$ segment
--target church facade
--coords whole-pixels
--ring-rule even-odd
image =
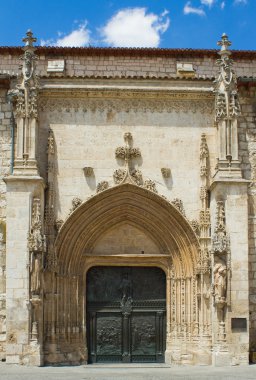
[[[0,47],[0,190],[0,358],[8,363],[39,365],[121,362],[157,362],[224,366],[249,364],[249,358],[255,361],[256,343],[256,56],[256,51],[231,51],[228,36],[223,34],[218,44],[219,50],[36,47],[33,33],[28,30],[23,47]]]

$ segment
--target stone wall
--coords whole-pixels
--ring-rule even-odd
[[[157,56],[157,53],[143,56],[134,52],[130,55],[126,53],[122,55],[118,52],[111,54],[110,53],[94,54],[88,53],[84,48],[84,54],[76,55],[74,50],[72,55],[57,53],[47,54],[47,47],[45,50],[37,51],[39,58],[37,66],[38,74],[41,76],[49,75],[47,76],[95,76],[118,77],[122,76],[131,77],[155,77],[159,78],[169,76],[175,76],[177,71],[176,66],[177,62],[192,63],[196,76],[214,77],[218,70],[216,63],[218,57],[217,52],[212,52],[210,56],[203,53],[200,54],[201,57],[196,57],[194,53],[186,52],[181,53],[177,52],[171,56]],[[256,76],[256,57],[240,58],[236,58],[234,53],[234,67],[238,76]],[[0,47],[0,73],[7,71],[15,73],[19,72],[20,61],[19,57],[21,53],[12,54],[2,53]],[[64,73],[47,73],[47,68],[48,60],[65,60],[65,69]]]
[[[214,104],[213,98],[197,100],[181,100],[175,103],[171,100],[155,99],[146,99],[141,95],[133,100],[100,97],[96,99],[80,98],[43,98],[40,107],[40,161],[41,173],[46,177],[46,153],[48,130],[52,129],[56,145],[56,172],[57,218],[66,219],[72,206],[72,198],[79,197],[84,201],[90,196],[96,193],[98,182],[107,181],[110,187],[114,185],[114,171],[123,167],[124,163],[115,157],[115,148],[124,145],[123,137],[125,132],[131,132],[133,137],[133,144],[141,150],[141,159],[134,160],[134,166],[142,172],[144,180],[154,180],[158,192],[171,200],[178,198],[183,201],[186,214],[189,219],[198,219],[200,206],[200,170],[199,166],[201,133],[206,133],[210,154],[211,173],[213,173],[216,160],[215,134],[213,108]],[[83,171],[83,167],[93,167],[93,175],[87,178]],[[171,172],[170,178],[164,178],[161,172],[161,168],[169,168]],[[187,180],[190,191],[183,185]]]
[[[240,125],[240,131],[243,131],[240,136],[241,155],[243,164],[245,178],[249,179],[251,182],[249,186],[249,264],[249,288],[250,326],[249,324],[250,332],[250,351],[256,351],[256,87],[251,87],[245,86],[240,89],[242,108],[242,119]]]
[[[5,356],[6,326],[6,311],[5,307],[6,301],[6,278],[5,274],[6,262],[5,250],[6,230],[6,187],[4,181],[3,182],[4,177],[10,173],[11,142],[11,130],[10,126],[11,110],[10,105],[6,101],[6,90],[0,88],[0,149],[1,153],[0,158],[0,360],[2,360]]]

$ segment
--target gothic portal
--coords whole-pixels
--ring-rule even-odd
[[[255,91],[256,53],[252,51],[231,51],[228,36],[224,34],[219,42],[220,50],[81,48],[36,47],[33,32],[28,31],[22,47],[0,47],[0,212],[0,359],[19,364],[42,365],[118,362],[163,362],[172,364],[243,365],[256,358],[256,266],[255,235],[256,159]]]

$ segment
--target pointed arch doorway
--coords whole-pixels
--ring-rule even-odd
[[[158,195],[143,188],[126,183],[101,192],[80,205],[69,217],[60,229],[55,244],[58,272],[54,274],[48,284],[55,284],[52,298],[45,307],[44,329],[49,332],[45,353],[45,363],[82,363],[113,360],[104,356],[109,349],[106,344],[102,354],[94,350],[101,333],[97,329],[102,320],[100,312],[115,312],[119,316],[121,344],[115,361],[163,361],[164,353],[166,362],[174,361],[179,363],[180,359],[176,354],[184,348],[194,352],[198,349],[199,323],[205,316],[199,313],[197,264],[200,257],[199,242],[188,221],[178,208]],[[115,306],[107,305],[100,305],[98,310],[90,301],[90,292],[87,288],[96,281],[90,281],[90,272],[95,267],[117,267],[120,272],[112,274],[109,281],[117,282],[123,276],[121,268],[139,268],[136,276],[132,277],[142,279],[149,270],[163,270],[166,293],[166,322],[161,325],[166,332],[163,341],[163,354],[156,339],[153,354],[145,352],[145,343],[138,355],[131,349],[134,341],[138,344],[143,334],[138,332],[135,325],[133,334],[123,327],[126,316],[123,307],[129,307],[128,296],[122,307],[121,303],[123,296],[121,283],[115,284],[116,292]],[[165,318],[165,308],[143,309],[146,305],[140,304],[141,312],[152,312],[156,321],[162,310]],[[138,316],[134,294],[137,290],[132,287],[132,314]],[[111,285],[106,284],[100,292],[102,295],[106,289],[111,289]],[[152,280],[148,286],[153,286],[152,295],[157,287]],[[132,326],[132,315],[128,319],[128,326]],[[53,355],[48,353],[57,347],[58,351]],[[125,341],[130,348],[130,353],[124,346]],[[97,301],[104,302],[101,298],[97,296]],[[103,279],[102,271],[97,275]],[[92,329],[93,323],[96,323],[96,328]],[[148,301],[154,301],[152,296]],[[141,301],[145,300],[141,295]],[[127,332],[128,338],[124,337]],[[160,332],[157,337],[162,336]]]
[[[164,362],[164,357],[166,342],[166,281],[165,274],[162,269],[155,267],[107,266],[97,266],[91,268],[87,274],[87,319],[88,359],[89,363],[116,362],[130,363],[135,362]]]

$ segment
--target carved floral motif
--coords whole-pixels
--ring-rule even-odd
[[[96,191],[98,193],[108,189],[109,187],[109,183],[107,181],[103,181],[99,183],[98,183]]]
[[[80,198],[76,197],[72,199],[72,205],[71,212],[75,211],[82,203],[82,200]]]
[[[157,193],[156,185],[154,181],[150,180],[145,180],[144,183],[144,188],[146,188],[146,189],[151,191],[155,193]]]
[[[133,169],[131,172],[131,176],[136,184],[140,186],[142,183],[143,179],[141,171],[137,169]]]
[[[114,181],[116,184],[120,184],[123,180],[125,177],[126,171],[123,169],[119,169],[115,170],[113,175]]]

